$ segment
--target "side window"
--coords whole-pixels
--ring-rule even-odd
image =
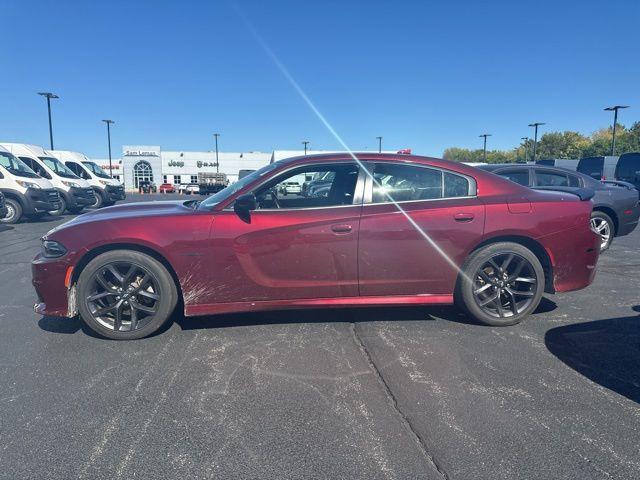
[[[468,179],[459,175],[447,172],[444,172],[444,197],[449,198],[469,196],[471,192],[470,191],[470,187]]]
[[[313,165],[297,168],[281,175],[254,190],[259,209],[298,208],[306,208],[329,207],[353,204],[359,170],[356,164],[335,164],[331,165]]]
[[[569,186],[568,175],[549,171],[536,170],[536,186],[542,186],[547,187],[560,186],[565,187]]]
[[[382,203],[392,201],[416,201],[443,198],[443,172],[437,169],[410,165],[380,163],[375,165],[374,174],[372,203]]]
[[[73,162],[67,161],[69,162],[65,162],[65,165],[75,174],[81,178],[86,178],[86,174],[81,168],[79,165]]]
[[[581,185],[580,178],[574,175],[568,175],[569,181],[569,186],[572,187],[580,187]]]
[[[51,179],[51,177],[44,169],[39,163],[29,157],[19,157],[24,163],[32,169],[35,173],[44,178]]]
[[[496,174],[513,182],[527,187],[530,185],[529,180],[529,169],[520,169],[518,170],[507,170],[496,172]]]

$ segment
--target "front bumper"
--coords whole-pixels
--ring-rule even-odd
[[[69,305],[69,298],[75,298],[71,295],[72,289],[68,289],[65,285],[65,281],[68,270],[71,266],[66,257],[56,258],[45,258],[40,252],[34,259],[31,264],[32,272],[32,283],[35,289],[37,296],[37,302],[34,306],[34,310],[41,315],[58,316],[66,317],[75,315],[75,307]]]
[[[124,190],[124,186],[120,185],[117,186],[113,185],[105,185],[105,193],[108,198],[108,201],[116,201],[123,200],[127,197]]]
[[[26,204],[25,207],[25,214],[33,214],[53,211],[59,209],[61,205],[61,201],[58,192],[54,189],[40,189],[28,188],[25,193],[24,196]]]
[[[84,207],[95,204],[95,195],[91,187],[83,188],[71,187],[67,195],[68,205],[70,208]]]

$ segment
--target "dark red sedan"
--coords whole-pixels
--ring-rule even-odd
[[[37,313],[70,317],[79,313],[88,326],[105,337],[123,339],[139,338],[151,334],[167,321],[179,303],[187,316],[284,308],[448,304],[457,303],[473,318],[490,325],[513,325],[536,309],[543,293],[562,292],[584,288],[592,282],[599,253],[599,237],[590,230],[591,202],[569,193],[535,191],[473,167],[432,158],[384,154],[335,154],[292,158],[265,166],[203,201],[172,201],[128,204],[84,214],[48,233],[43,239],[43,251],[33,260],[33,283],[38,294]],[[318,178],[332,178],[329,186],[316,196],[283,195],[280,186],[289,182],[306,183]]]

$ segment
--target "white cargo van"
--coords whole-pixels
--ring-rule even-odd
[[[51,153],[39,146],[33,145],[10,143],[2,143],[1,145],[15,155],[40,176],[50,180],[54,187],[59,192],[61,199],[61,205],[59,210],[51,213],[62,214],[66,211],[73,213],[78,213],[86,207],[95,204],[95,196],[89,183],[75,174]]]
[[[112,205],[117,201],[124,200],[126,196],[123,185],[108,174],[98,165],[79,152],[55,150],[53,153],[70,169],[77,175],[85,180],[91,185],[96,195],[96,202],[93,206],[96,208]]]
[[[58,192],[54,188],[50,181],[39,176],[19,159],[0,145],[0,190],[5,198],[7,212],[0,222],[12,224],[17,222],[24,217],[31,217],[59,210],[61,202]]]

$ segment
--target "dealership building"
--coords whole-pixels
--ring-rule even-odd
[[[177,184],[198,183],[198,173],[211,173],[216,172],[216,153],[212,151],[201,152],[187,151],[163,151],[160,146],[138,145],[124,145],[121,159],[114,158],[111,163],[112,167],[111,172],[113,177],[123,182],[127,190],[137,189],[140,181],[149,180],[159,185],[163,183]],[[275,150],[271,152],[218,152],[219,171],[226,174],[231,183],[236,181],[241,170],[256,170],[267,164],[286,158],[304,155],[304,150]],[[109,159],[94,159],[105,171],[109,172]],[[306,154],[335,153],[331,151],[308,151]]]

